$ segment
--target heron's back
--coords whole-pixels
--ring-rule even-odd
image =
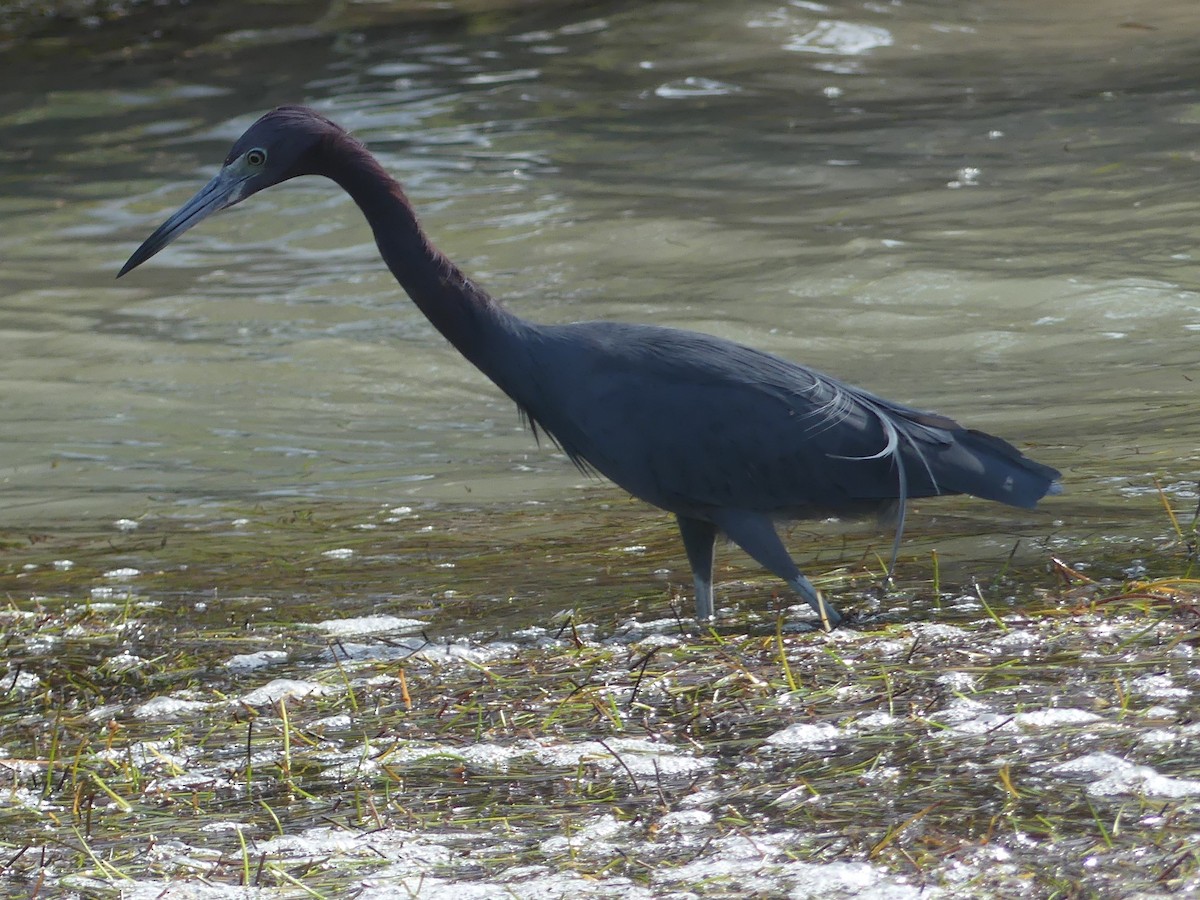
[[[639,498],[673,512],[702,517],[713,509],[740,509],[790,517],[867,513],[886,508],[899,499],[961,493],[1032,508],[1051,488],[1059,473],[1022,455],[1013,445],[986,433],[965,429],[947,418],[893,403],[788,360],[715,337],[676,329],[620,323],[579,323],[562,326],[531,326],[525,345],[529,375],[505,388],[533,420],[550,434],[579,465],[594,468]]]

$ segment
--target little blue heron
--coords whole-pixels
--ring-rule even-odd
[[[1059,488],[1057,470],[1029,459],[1000,438],[964,428],[949,418],[897,404],[785,359],[726,340],[686,330],[610,321],[547,325],[528,322],[505,309],[430,243],[401,187],[358,140],[314,110],[289,105],[265,114],[235,142],[218,174],[135,251],[117,277],[140,265],[201,220],[270,186],[303,175],[321,175],[333,180],[351,196],[369,222],[382,258],[408,295],[441,334],[512,399],[534,432],[545,431],[581,470],[601,473],[634,496],[675,515],[694,579],[698,620],[712,619],[714,540],[721,533],[790,585],[816,612],[825,631],[842,619],[800,571],[777,535],[774,520],[870,514],[895,518],[894,563],[908,498],[964,493],[1028,509]]]

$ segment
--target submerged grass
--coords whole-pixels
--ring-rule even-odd
[[[563,521],[546,512],[444,511],[391,509],[325,520],[311,514],[250,514],[241,525],[152,522],[109,536],[55,534],[7,541],[0,709],[0,892],[18,896],[155,897],[171,886],[198,897],[781,896],[1113,897],[1188,894],[1200,888],[1200,727],[1193,714],[1200,677],[1200,581],[1187,575],[1194,548],[1185,538],[1121,577],[1122,562],[1093,559],[1087,571],[1044,547],[990,582],[951,586],[945,565],[911,564],[932,581],[898,577],[903,590],[881,595],[853,544],[817,580],[860,613],[856,625],[830,634],[791,631],[769,580],[723,573],[734,606],[719,629],[696,630],[667,577],[655,588],[646,573],[679,564],[672,534],[650,517],[631,532],[628,508]]]

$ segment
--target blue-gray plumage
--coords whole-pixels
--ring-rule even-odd
[[[430,244],[400,186],[357,140],[313,109],[284,106],[263,116],[235,143],[218,175],[142,244],[120,271],[123,276],[204,218],[274,184],[303,175],[326,175],[348,192],[368,219],[383,259],[414,302],[443,335],[515,402],[532,427],[546,432],[581,469],[600,472],[633,495],[675,514],[694,576],[698,619],[713,616],[712,570],[715,538],[721,532],[788,584],[816,610],[826,630],[842,619],[797,568],[777,535],[773,521],[838,515],[895,516],[893,561],[902,530],[906,499],[947,494],[968,494],[1020,507],[1033,507],[1047,493],[1059,493],[1058,471],[1029,459],[1000,438],[963,428],[948,418],[896,404],[779,357],[712,336],[670,328],[603,322],[545,325],[527,322],[504,309]]]

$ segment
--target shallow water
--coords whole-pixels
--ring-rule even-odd
[[[1069,548],[1152,543],[1170,530],[1153,484],[1157,477],[1183,512],[1196,502],[1195,336],[1198,330],[1194,129],[1200,93],[1182,76],[1199,30],[1189,2],[1163,3],[1136,19],[1116,3],[586,4],[421,15],[373,7],[311,4],[139,10],[104,27],[36,38],[9,48],[1,64],[22,76],[0,99],[3,168],[0,289],[1,525],[17,533],[159,517],[221,522],[255,507],[549,503],[579,494],[622,503],[619,491],[583,479],[553,448],[537,447],[508,402],[434,333],[385,272],[355,207],[327,182],[291,183],[205,224],[120,283],[111,276],[141,239],[212,174],[233,138],[266,107],[307,101],[360,133],[403,181],[438,244],[514,309],[535,320],[625,319],[690,327],[739,339],[1006,437],[1064,472],[1068,494],[1030,515],[965,500],[918,505],[913,528],[938,532],[938,515],[964,516],[984,539],[953,554],[997,560],[1019,532]]]
[[[987,618],[971,596],[953,597],[953,620],[841,629],[829,635],[686,635],[675,621],[647,615],[612,626],[563,617],[501,636],[444,637],[436,608],[408,614],[296,619],[257,596],[141,599],[126,584],[81,603],[54,598],[3,610],[6,691],[0,697],[0,811],[6,894],[116,898],[471,897],[843,898],[1184,897],[1200,890],[1200,769],[1197,765],[1195,610],[1176,599],[1187,586],[1162,584],[1109,600],[1086,588],[1065,593],[1072,610]]]

